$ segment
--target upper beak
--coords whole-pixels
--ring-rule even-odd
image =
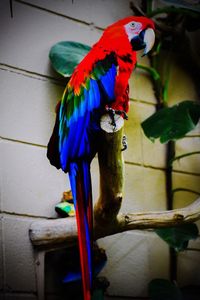
[[[155,40],[155,34],[153,29],[152,28],[149,28],[142,30],[139,35],[135,36],[131,41],[132,46],[133,50],[137,51],[138,50],[144,49],[142,56],[146,55],[152,48],[154,44]]]
[[[144,36],[143,41],[145,45],[144,51],[142,56],[146,55],[152,48],[154,44],[155,40],[155,33],[153,29],[151,28],[147,28],[144,33]]]

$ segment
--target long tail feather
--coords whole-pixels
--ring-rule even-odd
[[[83,290],[84,300],[91,300],[92,276],[92,201],[91,184],[90,167],[88,162],[83,162],[77,163],[71,163],[70,168],[69,175],[76,213],[79,246],[80,258],[82,278]]]

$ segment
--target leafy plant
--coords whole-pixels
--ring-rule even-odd
[[[180,41],[183,41],[187,31],[194,31],[200,28],[200,5],[190,1],[168,0],[163,0],[166,5],[153,9],[153,5],[156,1],[151,0],[149,1],[143,1],[143,9],[142,14],[155,18],[157,30],[157,43],[154,48],[154,52],[150,57],[150,67],[139,65],[137,67],[147,71],[152,80],[157,101],[157,110],[154,114],[144,121],[141,125],[146,136],[152,141],[159,138],[161,143],[166,143],[166,170],[165,168],[166,179],[167,209],[173,209],[173,198],[174,192],[180,190],[194,193],[198,192],[182,187],[173,190],[173,162],[188,156],[200,154],[200,150],[182,154],[176,157],[175,154],[176,146],[175,141],[184,137],[192,130],[196,127],[200,117],[200,105],[196,102],[189,100],[184,101],[171,107],[168,107],[168,93],[171,65],[171,57],[173,52],[177,52],[182,48]],[[180,290],[174,283],[177,278],[177,251],[182,251],[187,249],[189,240],[198,237],[198,227],[194,224],[188,224],[174,228],[157,229],[155,232],[170,245],[170,282],[162,279],[157,279],[151,282],[149,291],[152,300],[169,299],[180,300],[182,297]],[[195,74],[200,74],[200,71],[191,56],[189,64],[191,66]],[[141,12],[132,2],[132,7],[134,12]],[[198,84],[191,71],[191,76],[198,90]],[[165,60],[161,59],[162,52],[165,52]],[[187,56],[188,60],[188,53],[186,50]]]
[[[175,284],[170,282],[169,280],[161,279],[153,279],[149,284],[149,295],[151,299],[152,300],[183,300],[181,290]]]
[[[197,228],[196,224],[185,224],[178,227],[172,227],[163,229],[161,228],[155,230],[155,231],[158,235],[161,238],[166,242],[167,242],[169,246],[175,248],[176,251],[182,251],[186,249],[187,249],[189,240],[194,239],[196,239],[198,236],[198,226]]]
[[[50,51],[49,56],[52,66],[56,72],[65,77],[70,77],[72,74],[75,68],[83,58],[89,51],[92,48],[89,46],[81,43],[70,41],[61,41],[54,45],[53,46]]]
[[[145,134],[149,139],[153,141],[157,138],[160,138],[160,143],[166,143],[171,140],[175,141],[185,136],[189,132],[195,128],[199,120],[200,116],[200,105],[193,101],[186,100],[181,102],[182,103],[177,104],[172,107],[165,107],[155,113],[147,119],[141,124]]]

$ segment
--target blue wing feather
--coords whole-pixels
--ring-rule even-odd
[[[116,73],[117,73],[116,67],[113,63],[105,74],[100,76],[98,80],[91,78],[89,80],[89,90],[85,86],[82,90],[82,94],[73,97],[70,90],[70,100],[68,97],[67,88],[61,104],[59,118],[59,147],[61,167],[65,171],[67,171],[70,162],[74,161],[83,157],[87,157],[90,159],[93,157],[90,157],[93,152],[91,148],[92,146],[89,139],[89,131],[97,127],[93,126],[95,112],[99,110],[102,110],[105,105],[105,97],[107,103],[114,101],[114,90]],[[68,118],[69,111],[73,113]],[[95,121],[99,123],[99,120]]]
[[[109,69],[107,73],[100,78],[100,80],[102,84],[109,99],[113,100],[115,96],[114,93],[115,80],[116,74],[116,66],[113,64],[111,68]]]

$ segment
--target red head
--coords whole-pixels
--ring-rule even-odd
[[[155,26],[153,20],[150,19],[146,17],[140,16],[131,16],[127,17],[116,22],[110,25],[108,28],[119,26],[127,25],[129,23],[134,22],[138,22],[142,24],[143,30],[147,28],[150,28],[155,29]]]
[[[118,21],[108,27],[107,28],[104,33],[104,37],[109,37],[111,43],[117,40],[118,38],[119,43],[128,39],[131,45],[133,50],[138,51],[136,50],[144,49],[144,55],[148,53],[151,49],[153,46],[155,40],[155,36],[154,31],[155,27],[154,22],[150,19],[145,17],[141,17],[131,16]]]

